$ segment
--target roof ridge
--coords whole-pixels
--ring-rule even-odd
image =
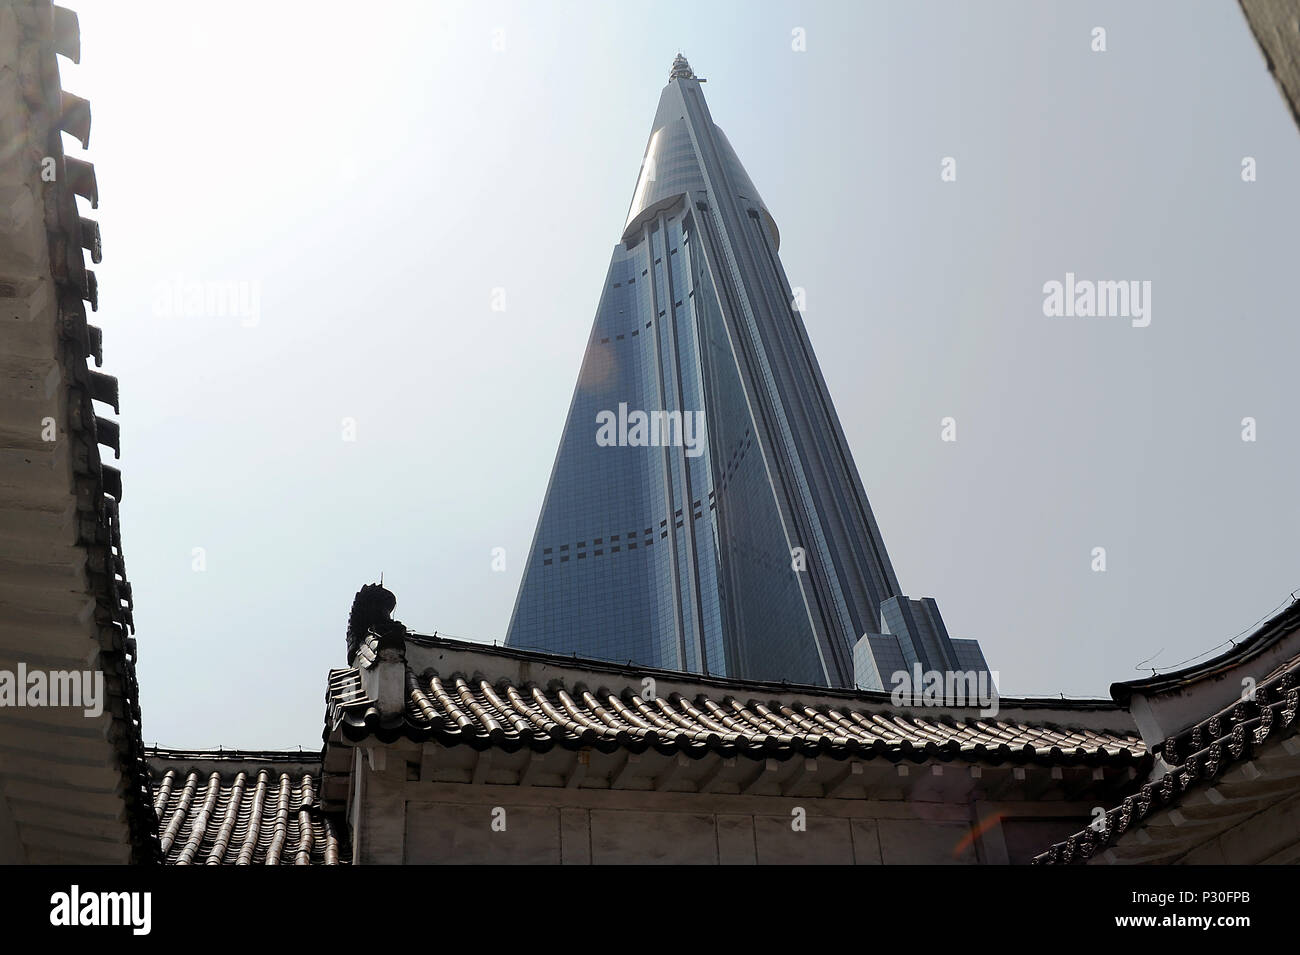
[[[324,756],[319,750],[274,750],[252,749],[175,749],[164,747],[152,746],[145,748],[145,758],[150,759],[195,760],[263,761],[272,762],[319,762]]]
[[[828,687],[782,681],[756,681],[666,669],[647,665],[596,660],[577,656],[449,637],[408,632],[405,637],[408,644],[429,649],[458,649],[509,659],[548,662],[554,665],[641,678],[654,677],[714,687],[763,692],[808,693],[894,706],[890,691],[842,687]],[[1105,698],[1015,697],[998,694],[999,706],[1031,709],[1040,707],[1064,710],[1122,709],[1114,700]],[[333,668],[332,673],[347,668]]]

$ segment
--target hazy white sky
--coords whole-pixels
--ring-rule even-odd
[[[1300,587],[1295,302],[1300,139],[1235,2],[1095,3],[375,3],[79,1],[84,63],[63,68],[65,89],[91,98],[105,256],[98,270],[107,372],[121,376],[125,555],[136,598],[145,740],[173,746],[318,747],[328,667],[343,665],[345,620],[354,591],[383,572],[408,627],[483,640],[503,638],[612,247],[620,233],[659,94],[678,48],[704,78],[709,104],[780,225],[785,269],[809,297],[805,319],[904,591],[937,598],[953,636],[979,638],[1006,694],[1102,696],[1146,658],[1167,669],[1243,630]],[[1044,317],[1042,284],[1066,275],[1152,282],[1151,324]],[[173,294],[193,283],[234,283],[248,295],[242,315],[221,315]],[[942,417],[957,418],[958,442],[940,442]],[[939,181],[943,156],[957,158],[957,182]],[[1094,26],[1107,28],[1107,52],[1089,50]],[[1258,441],[1240,440],[1244,416],[1257,418]],[[507,572],[491,571],[491,548],[506,548]],[[1258,182],[1241,181],[1244,156],[1257,159]],[[1107,549],[1106,573],[1090,569],[1096,546]],[[489,308],[496,287],[506,289],[506,311]],[[806,31],[807,51],[792,50],[793,29]]]

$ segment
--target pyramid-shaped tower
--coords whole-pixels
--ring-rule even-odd
[[[714,124],[695,73],[679,53],[658,107],[620,243],[615,247],[510,625],[507,645],[731,677],[822,685],[886,687],[894,670],[985,668],[975,641],[950,641],[933,600],[910,601],[901,591],[780,260],[778,226],[721,129]]]

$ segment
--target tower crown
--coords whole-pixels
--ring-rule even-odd
[[[670,81],[678,79],[697,79],[687,60],[680,51],[675,57],[670,72]]]

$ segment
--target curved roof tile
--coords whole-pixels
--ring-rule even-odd
[[[646,699],[626,689],[616,693],[603,686],[494,682],[476,674],[407,671],[406,713],[383,715],[363,689],[359,669],[347,668],[330,671],[326,735],[335,730],[352,743],[373,737],[385,743],[401,738],[486,749],[547,751],[552,748],[676,752],[699,758],[711,752],[759,759],[825,755],[835,758],[931,759],[1064,765],[1139,764],[1150,758],[1138,736],[1043,724],[1036,725],[985,718],[923,717],[907,713],[723,695],[673,693]]]
[[[334,820],[319,810],[320,763],[292,753],[228,754],[179,753],[154,751],[151,755],[151,781],[162,852],[167,865],[253,865],[336,865],[347,861],[342,838]]]

